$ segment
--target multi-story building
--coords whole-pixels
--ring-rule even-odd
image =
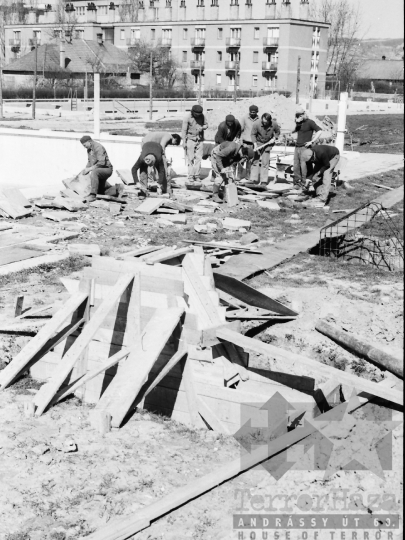
[[[88,2],[81,0],[72,0],[65,7],[62,19],[49,3],[29,12],[25,24],[14,24],[5,26],[6,48],[6,63],[28,52],[33,38],[42,43],[54,39],[67,29],[74,38],[110,42],[121,48],[135,47],[142,41],[167,47],[177,60],[184,77],[190,76],[197,87],[200,81],[203,89],[233,90],[235,83],[240,90],[261,91],[284,91],[295,92],[298,60],[300,56],[300,90],[303,95],[308,94],[311,88],[319,92],[325,88],[328,24],[308,20],[309,6],[308,0],[122,0],[116,3],[99,0]]]

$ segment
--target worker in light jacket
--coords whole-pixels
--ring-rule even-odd
[[[182,125],[182,135],[183,143],[186,154],[188,165],[188,182],[192,183],[200,180],[201,163],[203,152],[204,131],[209,127],[203,112],[203,108],[199,105],[194,105],[191,110],[191,111],[184,119]]]

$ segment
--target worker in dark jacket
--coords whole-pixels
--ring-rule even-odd
[[[326,203],[328,199],[331,187],[333,173],[340,160],[340,154],[339,149],[334,146],[326,145],[316,145],[311,148],[307,148],[303,153],[303,158],[307,164],[309,175],[308,177],[311,181],[315,189],[316,196],[312,204],[321,203]]]
[[[217,132],[215,136],[215,143],[220,144],[226,141],[233,141],[240,138],[242,129],[239,121],[232,115],[227,115],[225,121],[220,123],[218,127]]]
[[[223,178],[223,180],[227,180],[225,169],[236,163],[237,163],[244,159],[252,159],[254,154],[253,149],[244,146],[239,142],[224,141],[213,149],[211,153],[211,160],[212,168],[215,173]]]
[[[252,165],[250,178],[253,183],[267,184],[268,180],[270,157],[271,150],[280,134],[280,128],[276,122],[274,122],[270,113],[265,113],[253,123],[251,131],[251,139],[254,145],[255,156]]]
[[[105,148],[99,143],[95,141],[90,136],[86,135],[80,139],[81,144],[87,149],[88,159],[86,167],[80,173],[86,175],[90,173],[91,186],[89,195],[82,202],[89,203],[95,201],[97,194],[104,194],[112,196],[120,196],[123,189],[122,185],[118,184],[113,187],[106,180],[112,176],[113,168]]]
[[[135,184],[138,180],[137,173],[139,169],[139,180],[142,192],[146,197],[148,194],[148,179],[152,181],[155,177],[155,169],[157,170],[158,176],[158,194],[167,193],[167,181],[166,170],[164,165],[163,154],[164,152],[162,146],[156,142],[146,142],[143,146],[139,157],[132,169],[132,174]]]

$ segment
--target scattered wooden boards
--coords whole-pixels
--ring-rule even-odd
[[[154,198],[150,198],[150,197],[141,203],[141,205],[136,208],[135,211],[136,212],[146,215],[150,215],[151,214],[155,211],[162,206],[165,201],[164,199]]]
[[[0,211],[3,215],[8,216],[14,219],[25,217],[32,214],[31,208],[26,208],[18,202],[18,197],[15,196],[14,190],[11,190],[12,194],[11,194],[10,198],[3,192],[0,191]]]

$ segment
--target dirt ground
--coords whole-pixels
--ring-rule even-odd
[[[123,428],[102,436],[90,427],[89,416],[92,407],[73,397],[55,406],[39,418],[24,418],[23,403],[34,395],[40,384],[26,375],[0,395],[0,540],[79,540],[118,516],[128,515],[238,457],[242,451],[236,439],[200,430],[192,430],[167,418],[139,410]],[[340,263],[311,254],[302,254],[270,271],[249,279],[248,283],[298,311],[300,315],[295,321],[273,324],[243,324],[243,333],[373,381],[381,381],[387,375],[377,367],[338,346],[315,330],[316,319],[328,316],[344,329],[396,350],[403,349],[403,271],[390,272],[363,266]],[[231,540],[253,538],[233,530],[232,517],[235,513],[255,513],[260,497],[278,496],[280,504],[276,513],[308,515],[310,508],[296,504],[301,496],[325,502],[315,513],[397,514],[402,502],[402,425],[396,425],[392,437],[392,464],[383,479],[363,466],[353,470],[339,470],[326,480],[318,462],[298,445],[273,459],[287,458],[296,464],[278,480],[261,467],[253,469],[154,522],[150,527],[134,536],[136,540]],[[192,226],[200,217],[192,216],[187,226],[158,228],[155,216],[139,217],[133,211],[139,201],[131,199],[122,214],[115,217],[105,209],[93,208],[76,214],[86,228],[73,243],[98,243],[104,254],[116,254],[147,244],[181,245],[182,239],[201,239]],[[25,306],[52,304],[48,317],[67,301],[68,294],[58,278],[65,276],[78,276],[81,268],[89,263],[89,259],[76,257],[57,265],[50,265],[0,278],[0,320],[11,318],[16,295],[25,294]],[[319,227],[329,216],[323,211],[290,204],[275,214],[247,203],[231,210],[233,217],[252,220],[252,229],[261,239],[275,243]],[[403,170],[357,180],[353,192],[338,189],[330,204],[329,217],[343,214],[331,214],[333,210],[354,208],[383,192],[371,183],[395,187],[403,184]],[[0,370],[4,367],[31,338],[25,336],[0,335]],[[356,411],[356,423],[370,409],[387,418],[391,410],[385,402],[379,401]],[[291,535],[280,531],[281,540],[315,540],[314,532],[291,531]],[[206,235],[202,239],[239,239],[243,233],[218,231],[214,236]],[[379,142],[384,145],[392,142],[381,126],[387,127],[377,115]],[[355,498],[348,510],[340,503],[333,505],[333,495]],[[269,367],[267,359],[251,355],[251,366]],[[22,221],[40,226],[46,222],[39,213]],[[393,208],[399,227],[403,219],[403,202]],[[318,539],[331,539],[330,531],[321,531]],[[393,419],[402,421],[402,414],[395,411]],[[389,540],[388,532],[383,530],[381,539]],[[223,217],[230,212],[216,212],[215,217]],[[399,129],[394,118],[391,130]],[[385,496],[392,504],[381,504]],[[378,496],[381,505],[371,503]],[[369,126],[375,118],[367,115]],[[267,538],[277,538],[271,530]],[[372,532],[368,540],[379,538]],[[355,149],[363,152],[367,144]],[[355,538],[347,533],[345,540]]]

